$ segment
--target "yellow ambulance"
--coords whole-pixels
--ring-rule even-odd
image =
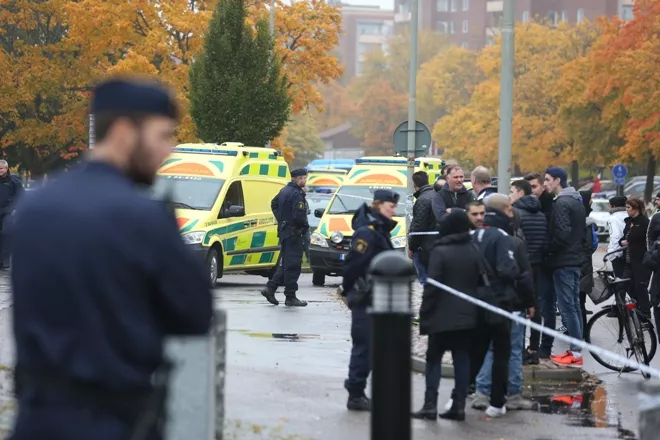
[[[170,200],[175,209],[177,221],[184,242],[204,259],[212,284],[225,273],[242,271],[269,276],[277,265],[279,251],[276,222],[270,207],[271,200],[290,180],[289,167],[279,152],[273,149],[258,147],[247,147],[240,143],[228,143],[218,144],[185,144],[177,146],[172,154],[160,167],[153,189],[154,197],[163,200]]]
[[[393,219],[399,223],[391,232],[392,243],[396,249],[405,249],[407,245],[405,216],[407,205],[406,201],[407,191],[407,158],[394,156],[392,157],[364,157],[356,160],[356,164],[348,174],[343,185],[339,188],[330,201],[327,210],[316,209],[314,215],[321,218],[319,225],[311,235],[309,256],[311,268],[313,272],[313,284],[319,286],[324,285],[326,276],[341,276],[344,258],[350,248],[353,231],[351,225],[352,217],[363,203],[371,204],[374,190],[384,188],[393,190],[401,194],[397,210],[397,216]],[[434,182],[441,172],[444,161],[438,158],[417,158],[415,162],[415,171],[424,171],[428,173],[430,182]]]

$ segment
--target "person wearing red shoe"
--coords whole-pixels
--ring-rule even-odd
[[[581,273],[583,239],[585,239],[586,213],[580,194],[573,188],[568,186],[567,180],[568,176],[566,170],[556,167],[551,167],[546,170],[544,185],[548,193],[555,195],[549,226],[549,245],[545,263],[554,270],[552,275],[558,307],[562,316],[562,321],[567,328],[569,336],[579,340],[582,339],[582,322],[579,292],[579,285]],[[580,346],[571,344],[569,351],[563,354],[551,356],[551,361],[560,366],[582,368],[583,361]]]

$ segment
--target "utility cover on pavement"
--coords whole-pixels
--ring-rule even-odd
[[[415,130],[415,157],[424,156],[428,151],[432,142],[430,130],[421,121],[416,121]],[[405,121],[396,128],[393,135],[393,142],[396,153],[402,156],[407,156],[408,152],[408,121]]]
[[[620,164],[618,164],[613,167],[612,172],[613,176],[616,178],[622,178],[626,177],[627,173],[627,169],[624,165]]]

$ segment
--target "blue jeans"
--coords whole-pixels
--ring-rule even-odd
[[[421,252],[417,251],[413,253],[413,262],[416,268],[418,276],[418,280],[420,284],[425,285],[426,283],[427,277],[427,273],[425,268],[421,262],[420,259],[420,253]]]
[[[522,393],[523,381],[523,353],[525,341],[526,326],[512,321],[511,326],[511,352],[509,360],[509,365],[507,395],[510,396]],[[478,392],[490,397],[492,382],[493,349],[491,344],[478,375],[476,383]],[[515,313],[519,316],[524,317],[524,313]]]
[[[581,272],[580,267],[566,267],[555,269],[553,273],[553,282],[556,294],[558,307],[561,315],[562,321],[568,331],[568,335],[579,340],[582,339],[582,318],[579,295],[579,283]],[[570,351],[580,352],[581,348],[571,344]]]

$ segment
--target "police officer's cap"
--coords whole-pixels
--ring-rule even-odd
[[[379,189],[374,192],[374,201],[398,203],[400,197],[399,194],[393,191],[385,189]]]
[[[176,104],[168,89],[156,81],[150,80],[128,79],[113,79],[98,84],[94,89],[91,107],[91,113],[96,114],[112,113],[117,114],[133,114],[158,115],[177,119],[178,113]]]
[[[304,168],[301,168],[291,171],[291,177],[294,178],[305,176],[308,174],[307,170]]]

